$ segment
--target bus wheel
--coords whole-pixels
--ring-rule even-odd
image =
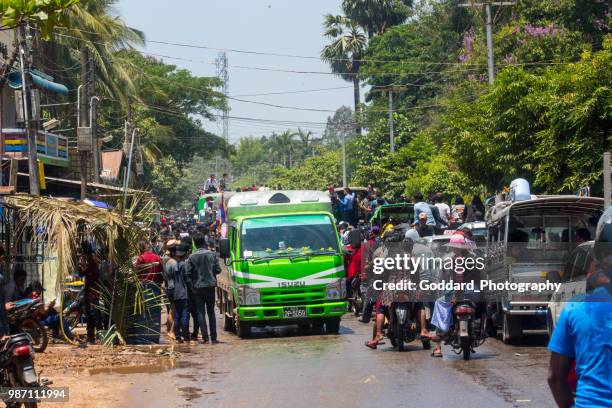
[[[330,334],[336,334],[339,332],[340,326],[340,318],[339,317],[335,318],[331,318],[325,321],[326,328],[326,332]]]

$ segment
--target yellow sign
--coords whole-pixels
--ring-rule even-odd
[[[39,160],[38,161],[38,171],[40,190],[46,189],[46,183],[44,169],[44,163]]]

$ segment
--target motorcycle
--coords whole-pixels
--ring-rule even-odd
[[[455,353],[462,354],[464,360],[470,360],[471,354],[475,352],[474,349],[484,343],[486,337],[481,332],[480,319],[476,320],[476,306],[474,302],[470,300],[461,300],[455,302],[452,311],[454,319],[454,323],[446,343],[451,345]]]
[[[393,347],[397,347],[398,351],[404,351],[405,343],[410,343],[420,336],[421,330],[418,312],[415,307],[415,303],[404,301],[392,302],[389,311],[389,322],[387,331],[387,335]],[[421,338],[423,349],[428,350],[431,348],[431,342],[429,338]]]
[[[0,341],[0,388],[18,388],[47,386],[52,383],[47,380],[39,381],[34,365],[34,352],[29,334],[25,333],[19,333],[7,337]],[[38,406],[37,402],[12,402],[6,401],[7,408],[19,408],[23,405],[27,408],[35,408]]]
[[[36,352],[44,352],[48,344],[48,333],[46,329],[40,322],[41,318],[44,313],[44,305],[40,299],[24,299],[15,302],[15,307],[7,312],[7,316],[12,335],[20,332],[27,333],[32,339],[33,347]]]

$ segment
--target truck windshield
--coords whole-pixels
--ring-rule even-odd
[[[287,256],[313,255],[327,253],[338,253],[338,240],[331,219],[326,215],[312,214],[310,215],[298,215],[276,216],[248,219],[242,223],[240,246],[243,258],[269,258]]]

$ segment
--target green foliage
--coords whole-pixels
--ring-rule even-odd
[[[173,207],[183,202],[184,198],[184,192],[182,188],[181,181],[183,173],[174,159],[170,155],[159,159],[153,164],[150,173],[150,188],[154,191],[160,202],[164,206]]]
[[[341,185],[342,175],[341,152],[338,150],[327,150],[321,148],[315,156],[307,158],[299,165],[289,169],[281,166],[276,167],[272,178],[268,184],[275,186],[280,185],[284,189],[309,189],[322,190],[331,185]]]
[[[79,2],[79,0],[3,0],[0,4],[0,25],[6,27],[16,27],[21,24],[25,23],[33,25],[40,30],[43,39],[50,39],[54,28],[58,26],[65,26],[69,23],[66,14],[66,10]]]
[[[424,160],[418,161],[414,169],[410,170],[407,179],[404,192],[406,196],[410,196],[416,192],[422,192],[426,198],[438,192],[442,192],[448,195],[459,195],[473,192],[475,190],[469,178],[459,170],[453,158],[447,154],[442,153],[434,156],[429,160]]]
[[[365,29],[369,37],[384,34],[388,28],[397,25],[402,24],[412,13],[411,7],[413,2],[412,0],[343,0],[342,5],[342,9],[347,16]]]
[[[491,90],[474,103],[458,105],[452,109],[449,133],[455,137],[448,140],[456,154],[457,164],[474,182],[483,184],[493,190],[519,176],[532,180],[534,185],[543,191],[553,193],[572,191],[582,186],[589,185],[601,186],[602,158],[603,150],[612,146],[612,134],[610,130],[612,91],[612,53],[608,42],[605,49],[591,55],[587,52],[580,62],[550,68],[541,73],[531,73],[519,68],[509,68],[501,72]]]

